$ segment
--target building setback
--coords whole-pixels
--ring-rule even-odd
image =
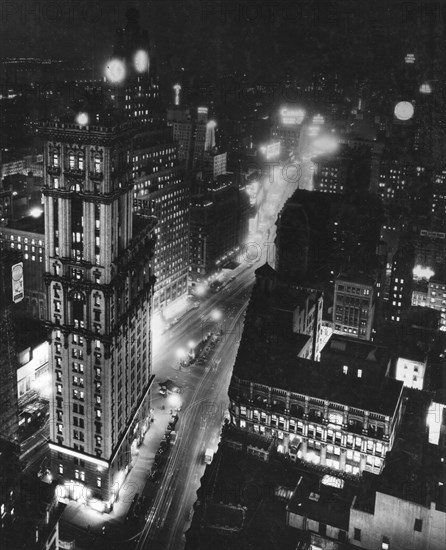
[[[134,121],[123,122],[104,115],[104,121],[85,126],[61,122],[49,122],[42,125],[41,134],[44,140],[45,280],[47,287],[47,328],[50,341],[49,364],[53,386],[50,404],[50,445],[52,474],[59,477],[68,498],[93,495],[109,509],[117,496],[119,485],[132,463],[132,455],[149,425],[149,392],[151,384],[151,304],[154,282],[150,265],[154,250],[153,219],[132,215],[133,193],[131,166]]]

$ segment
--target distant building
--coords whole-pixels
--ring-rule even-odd
[[[423,306],[438,311],[440,315],[440,330],[446,331],[446,281],[444,277],[438,278],[434,277],[427,282],[419,283],[412,292],[412,306]]]
[[[363,274],[349,275],[340,274],[336,279],[333,312],[334,332],[337,334],[343,334],[365,340],[370,340],[372,335],[375,307],[375,282],[369,277]]]
[[[203,161],[203,178],[205,179],[209,178],[214,179],[221,175],[226,174],[227,170],[227,152],[220,152],[216,149],[204,152]]]
[[[351,159],[347,156],[336,155],[323,155],[316,157],[313,161],[315,168],[313,176],[313,180],[314,190],[331,194],[344,194],[347,190],[347,181],[349,166],[349,162]]]
[[[280,142],[281,151],[291,154],[297,155],[303,129],[302,123],[305,117],[305,114],[303,110],[289,107],[283,107],[277,114],[271,128],[271,140],[274,142]]]
[[[16,441],[18,427],[17,369],[18,365],[15,342],[15,328],[11,310],[23,299],[23,272],[21,256],[18,252],[0,250],[0,439],[9,442]]]
[[[179,159],[184,162],[187,174],[195,173],[203,168],[203,159],[205,151],[214,146],[215,146],[215,135],[213,140],[211,134],[213,130],[213,124],[209,125],[208,112],[208,107],[198,107],[195,111],[188,107],[178,106],[168,108],[167,115],[167,124],[172,127],[174,140],[178,142]]]
[[[247,206],[248,196],[234,184],[232,175],[218,176],[213,182],[206,185],[205,191],[192,197],[190,211],[190,267],[189,276],[190,284],[194,287],[198,284],[206,282],[223,267],[240,255],[240,251],[247,234],[248,216],[249,212]]]
[[[393,257],[392,262],[392,267],[390,280],[388,306],[389,312],[388,316],[391,322],[401,322],[405,316],[412,302],[412,288],[414,261],[414,249],[412,245],[406,244],[399,248]]]
[[[45,250],[44,237],[44,214],[38,217],[28,216],[15,221],[11,221],[8,226],[0,227],[0,246],[6,250],[14,250],[19,251],[22,255],[24,269],[25,289],[25,296],[22,306],[24,313],[30,316],[41,320],[45,319],[46,313],[46,289],[44,281],[44,254]]]

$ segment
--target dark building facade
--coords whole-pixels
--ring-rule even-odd
[[[235,185],[231,173],[216,178],[205,186],[205,192],[192,197],[190,219],[191,226],[190,245],[190,283],[192,287],[206,282],[226,264],[238,256],[247,233],[248,213],[247,203],[248,199],[247,195]]]

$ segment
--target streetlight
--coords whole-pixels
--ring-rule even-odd
[[[180,371],[182,366],[185,366],[186,360],[185,362],[186,355],[187,355],[185,350],[183,348],[179,348],[176,353],[179,360],[179,363]]]
[[[218,321],[221,319],[222,315],[221,311],[217,309],[215,309],[211,312],[211,316],[212,320],[217,321]]]
[[[196,345],[194,341],[189,341],[188,345],[189,349],[189,355],[193,360],[195,357],[195,349]]]

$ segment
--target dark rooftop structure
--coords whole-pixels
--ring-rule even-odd
[[[284,550],[295,550],[300,536],[296,530],[286,526],[286,505],[296,485],[299,475],[294,467],[276,462],[269,465],[248,455],[240,453],[221,444],[211,465],[207,467],[201,481],[201,485],[197,492],[197,500],[194,506],[195,511],[191,525],[186,534],[186,550],[221,550],[230,548],[238,550],[246,550],[254,548],[258,550],[270,550],[275,547]]]
[[[444,490],[444,485],[446,481],[446,470],[441,459],[442,453],[439,447],[428,442],[428,434],[426,426],[427,412],[433,396],[425,392],[405,388],[404,395],[406,399],[405,412],[398,432],[398,436],[391,451],[387,455],[385,467],[380,477],[366,472],[362,475],[364,481],[355,503],[355,508],[372,513],[375,506],[376,491],[416,503],[429,508],[431,502],[436,502],[436,509],[446,512],[446,494]]]
[[[325,524],[338,528],[344,531],[348,531],[349,523],[350,509],[358,486],[349,484],[338,478],[331,478],[335,481],[342,484],[337,487],[324,483],[324,478],[316,474],[304,473],[300,478],[292,497],[287,507],[288,512],[294,513]],[[328,478],[333,476],[325,476]]]
[[[388,373],[391,355],[387,347],[369,341],[365,341],[347,337],[346,336],[333,334],[321,352],[321,363],[325,364],[329,367],[333,365],[352,366],[354,365],[355,369],[351,369],[351,374],[357,377],[357,369],[361,369],[364,376],[371,379],[375,378],[379,379],[384,377]]]
[[[344,375],[342,361],[332,366],[298,357],[299,348],[298,335],[292,332],[291,318],[294,307],[306,297],[312,297],[312,292],[274,282],[274,271],[266,267],[261,271],[267,275],[263,280],[258,276],[247,311],[244,329],[234,369],[234,377],[323,399],[391,416],[398,404],[404,383],[381,376],[386,366],[386,353],[384,348],[368,343],[363,346],[340,339],[351,354],[353,364],[355,354],[361,354],[362,363],[366,362],[368,357],[382,365],[377,369],[367,369],[361,378]],[[265,292],[265,287],[270,284],[269,292]]]
[[[31,216],[26,216],[16,220],[9,222],[8,227],[10,229],[15,229],[20,231],[24,231],[28,232],[37,233],[44,235],[44,214],[37,217]]]

